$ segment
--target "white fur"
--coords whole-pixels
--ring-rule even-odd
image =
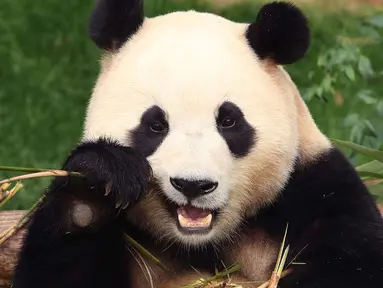
[[[159,105],[166,113],[170,132],[156,152],[149,159],[156,177],[161,180],[161,188],[168,198],[179,204],[186,204],[186,198],[169,184],[169,177],[206,178],[219,182],[218,188],[212,193],[193,201],[194,206],[206,208],[222,208],[221,217],[210,234],[203,236],[187,236],[177,231],[174,219],[155,219],[163,207],[157,205],[156,211],[146,211],[140,221],[151,221],[151,229],[157,233],[181,240],[186,244],[197,244],[221,237],[238,224],[245,213],[273,200],[280,189],[286,182],[298,151],[298,113],[296,108],[295,95],[292,90],[279,86],[247,44],[244,34],[247,25],[235,23],[215,15],[190,11],[173,13],[145,20],[143,26],[117,54],[106,56],[103,68],[89,104],[84,131],[84,140],[104,136],[109,136],[127,145],[131,142],[126,133],[138,125],[142,113],[152,105]],[[236,159],[231,155],[226,143],[216,130],[215,118],[219,107],[225,99],[231,101],[241,108],[247,121],[256,129],[258,140],[251,153],[243,159]]]

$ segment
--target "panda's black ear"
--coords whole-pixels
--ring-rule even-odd
[[[249,25],[246,31],[246,37],[250,45],[260,59],[271,59],[277,64],[281,65],[294,63],[302,58],[306,53],[310,44],[310,31],[307,19],[300,9],[296,8],[293,4],[286,2],[272,2],[263,6],[260,10],[255,21]]]
[[[137,31],[144,21],[144,17],[143,0],[96,0],[96,2],[91,15],[88,28],[88,32],[91,38],[99,48],[109,50],[115,50],[121,47],[124,42],[133,34]]]

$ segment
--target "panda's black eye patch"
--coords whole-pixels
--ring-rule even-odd
[[[154,153],[160,145],[168,133],[169,129],[169,126],[166,120],[165,113],[159,106],[155,105],[148,109],[142,114],[141,118],[140,123],[134,130],[130,131],[131,146],[142,152],[146,157]]]
[[[242,111],[238,106],[231,102],[225,102],[219,107],[217,119],[216,118],[217,129],[220,134],[226,141],[231,152],[234,156],[239,157],[243,157],[247,155],[255,143],[255,139],[256,135],[255,130],[246,120]]]

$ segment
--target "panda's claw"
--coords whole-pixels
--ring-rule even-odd
[[[117,209],[125,209],[139,201],[145,195],[152,170],[146,158],[133,148],[123,146],[111,140],[101,138],[95,141],[90,141],[82,143],[73,150],[66,163],[63,168],[67,170],[79,171],[85,174],[89,187],[99,187],[95,189],[103,194],[101,195],[95,191],[91,191],[91,195],[95,194],[94,199],[104,206],[109,205]]]
[[[108,196],[110,194],[111,190],[111,182],[109,181],[105,186],[105,192],[104,196]]]
[[[128,209],[128,207],[130,203],[128,200],[122,208],[124,211],[127,207]]]
[[[117,201],[115,205],[116,210],[117,209],[120,208],[121,204],[122,206],[122,200],[120,199],[118,200]]]

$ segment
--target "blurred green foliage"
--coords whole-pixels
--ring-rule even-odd
[[[0,165],[46,168],[59,168],[67,154],[80,138],[86,105],[98,72],[99,52],[87,36],[87,22],[93,1],[59,0],[40,1],[18,0],[1,0],[0,5],[0,140]],[[373,9],[362,13],[339,11],[331,12],[323,11],[307,6],[303,7],[310,20],[312,31],[312,45],[305,59],[296,64],[286,67],[299,87],[320,129],[332,138],[349,140],[378,149],[383,139],[383,92],[382,77],[383,65],[382,48],[383,14]],[[168,0],[149,0],[145,2],[147,17],[182,9],[192,9],[217,13],[234,21],[249,22],[253,20],[260,6],[260,2],[253,4],[245,3],[219,10],[193,0],[179,1],[175,3]],[[51,179],[46,178],[24,181],[25,188],[7,205],[6,209],[27,209],[37,200]],[[354,164],[361,164],[373,159],[363,154],[349,154]],[[0,172],[0,179],[16,175],[9,172]]]

